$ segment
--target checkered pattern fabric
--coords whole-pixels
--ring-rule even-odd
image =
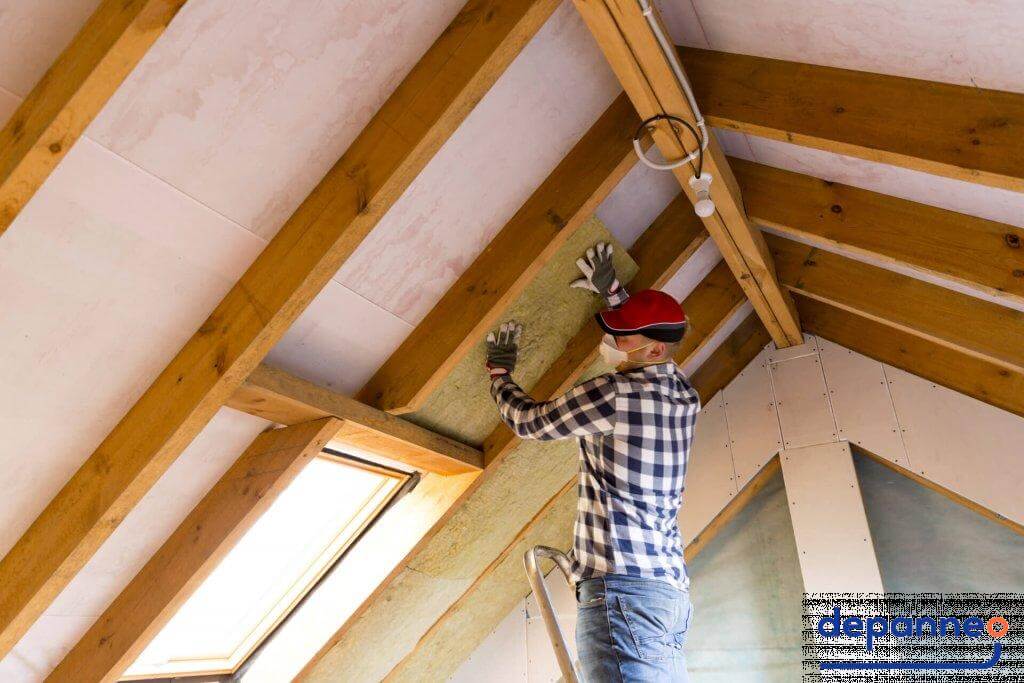
[[[579,501],[571,556],[575,581],[611,573],[664,580],[685,591],[688,586],[678,519],[696,417],[701,407],[698,394],[672,361],[602,376],[582,383],[554,401],[535,402],[507,375],[493,379],[491,391],[504,422],[521,438],[547,440],[574,437],[579,439],[581,462],[578,484]]]

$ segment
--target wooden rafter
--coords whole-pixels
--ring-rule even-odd
[[[768,236],[768,242],[776,261],[780,281],[793,292],[849,311],[926,339],[959,352],[969,354],[1019,375],[1024,373],[1024,313],[907,276],[777,236]]]
[[[81,681],[114,682],[119,678],[242,537],[271,505],[308,462],[320,452],[341,426],[341,421],[333,418],[322,419],[266,432],[258,436],[191,512],[46,679],[48,683],[73,683]]]
[[[584,222],[636,161],[630,138],[639,121],[627,98],[620,95],[566,156],[383,365],[358,394],[359,400],[399,414],[416,410],[475,345],[499,321],[499,317],[520,294],[548,260]]]
[[[819,301],[798,295],[796,299],[806,330],[857,352],[997,407],[1024,417],[1024,375],[933,341]]]
[[[629,285],[633,289],[662,286],[686,259],[708,238],[687,202],[672,202],[641,236],[629,252],[640,268]],[[447,523],[464,507],[472,508],[475,493],[503,475],[503,464],[519,441],[509,429],[500,424],[484,441],[485,467],[483,471],[400,564],[400,568],[415,565],[419,557],[430,545],[432,539],[445,532]],[[564,352],[552,364],[529,393],[540,399],[552,397],[572,384],[596,359],[602,333],[595,324],[588,324],[568,343]],[[347,620],[305,667],[299,679],[330,678],[331,672],[325,669],[336,648],[344,647],[346,640],[363,619],[377,620],[381,615],[370,613],[383,608],[385,597],[403,573],[397,569],[381,583],[351,618]]]
[[[736,328],[711,354],[690,377],[691,383],[698,392],[703,404],[708,404],[713,396],[728,384],[764,347],[771,340],[763,325],[755,314],[749,314]]]
[[[124,80],[161,34],[187,0],[103,0],[72,41],[13,114],[0,132],[0,235],[2,235]]]
[[[772,337],[780,347],[803,343],[799,323],[789,295],[777,284],[771,259],[759,229],[752,225],[746,215],[737,185],[724,155],[713,136],[704,156],[703,170],[713,177],[711,195],[715,203],[715,212],[704,220],[705,227],[718,246]],[[576,6],[641,118],[667,114],[694,122],[694,115],[666,56],[659,45],[636,0],[573,0]],[[653,134],[655,143],[666,159],[680,159],[696,146],[693,140],[683,141],[688,135],[661,121]],[[696,163],[676,168],[673,172],[687,196],[694,200],[695,194],[689,183]]]
[[[727,303],[737,296],[741,304],[744,300],[741,289],[726,266],[720,263],[718,268],[712,270],[682,303],[694,320],[700,320],[702,324],[692,326],[687,335],[701,338],[688,340],[687,350],[676,357],[677,363],[684,363],[706,344],[710,338],[732,315],[736,307]],[[442,632],[447,621],[456,617],[470,601],[488,598],[481,594],[480,587],[486,585],[488,576],[500,568],[511,551],[519,546],[522,539],[550,513],[559,499],[577,483],[574,474],[539,510],[530,522],[526,524],[500,554],[474,580],[472,584],[445,612],[420,639],[417,646],[395,665],[393,672],[410,666],[415,658],[424,656],[423,647],[429,646],[431,634]],[[677,219],[692,215],[688,201],[684,198],[667,208],[656,224],[667,232]],[[564,364],[553,366],[547,374],[545,385],[561,387],[565,384]],[[748,498],[761,487],[766,477],[754,477],[756,483],[748,484],[747,489],[751,489]],[[644,276],[658,281],[670,277],[671,273],[652,273],[648,271]],[[694,230],[701,237],[706,236],[695,218],[690,218]],[[651,235],[643,249],[654,252]],[[703,543],[695,545],[687,553],[696,553],[703,547]],[[587,363],[576,372],[576,377],[591,364]],[[495,437],[489,440],[494,448],[498,442]],[[502,432],[512,435],[507,428],[501,427]],[[509,443],[518,441],[512,437]],[[493,456],[488,462],[496,462]]]
[[[715,126],[958,179],[1024,192],[1024,94],[956,85],[682,47],[682,59],[691,78],[697,101],[708,121]]]
[[[447,475],[482,470],[483,458],[481,451],[383,411],[266,365],[260,365],[226,402],[229,407],[278,423],[289,425],[329,416],[340,418],[343,422],[334,441],[344,445],[352,445],[407,464],[417,469]]]
[[[391,206],[557,6],[557,0],[471,0],[397,88],[332,169],[305,200],[203,324],[92,455],[71,478],[0,563],[0,656],[6,654],[256,366]]]
[[[743,191],[747,209],[752,219],[775,232],[804,241],[826,245],[832,249],[915,270],[928,275],[950,280],[993,296],[1024,303],[1024,229],[808,176],[745,161],[733,159],[733,166]]]

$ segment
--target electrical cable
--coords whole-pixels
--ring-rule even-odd
[[[634,148],[641,162],[656,170],[672,170],[682,166],[696,159],[699,160],[695,176],[699,178],[703,172],[704,153],[705,145],[701,136],[695,128],[688,122],[676,116],[665,114],[658,114],[647,119],[641,123],[633,137]],[[673,162],[661,163],[653,161],[645,154],[640,144],[640,140],[644,131],[649,129],[653,123],[660,120],[666,120],[671,124],[678,123],[686,127],[697,141],[698,147],[696,151],[679,160]]]

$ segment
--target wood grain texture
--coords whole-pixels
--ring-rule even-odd
[[[281,424],[292,425],[327,416],[339,417],[343,422],[334,441],[355,446],[407,464],[417,469],[447,475],[482,470],[482,453],[477,449],[426,429],[401,418],[364,404],[355,399],[316,385],[276,368],[260,365],[232,395],[225,405]]]
[[[703,170],[713,177],[711,192],[717,210],[704,223],[772,337],[780,347],[803,343],[799,322],[789,294],[778,284],[767,248],[759,230],[747,218],[737,184],[725,156],[713,136],[704,155]],[[576,6],[630,99],[644,121],[655,115],[669,114],[694,123],[695,117],[668,61],[635,0],[573,0]],[[663,157],[670,160],[683,158],[696,144],[689,133],[679,132],[663,121],[655,125],[652,136]],[[695,172],[696,162],[672,170],[687,196],[693,201],[695,195],[688,182]]]
[[[833,305],[981,359],[1019,373],[1024,371],[1024,313],[907,276],[770,234],[767,239],[777,265],[780,281],[795,293]]]
[[[398,414],[417,410],[475,344],[496,325],[506,308],[517,299],[535,275],[582,224],[636,161],[630,139],[639,121],[627,98],[621,94],[566,156],[369,381],[357,396],[364,402]]]
[[[342,422],[332,417],[265,432],[258,436],[191,512],[46,679],[50,683],[92,681],[111,683],[117,680],[238,542],[310,460],[317,455],[340,427]]]
[[[86,23],[13,114],[0,132],[0,235],[2,235],[124,80],[170,23],[187,0],[103,0]]]
[[[733,158],[733,167],[742,188],[748,212],[756,222],[788,236],[824,245],[831,249],[859,255],[880,262],[903,265],[929,275],[945,278],[994,296],[1024,303],[1024,229],[815,178]]]
[[[714,126],[995,187],[1024,192],[1024,94],[978,88],[683,47],[680,51],[698,102],[707,120]]]
[[[0,656],[5,655],[256,366],[380,219],[558,5],[557,0],[471,0],[403,81],[337,163],[301,205],[188,342],[0,562]]]
[[[682,303],[689,321],[689,328],[675,356],[677,364],[681,366],[691,357],[700,351],[713,338],[716,333],[746,301],[743,290],[735,279],[727,263],[723,260],[709,272]]]
[[[1024,416],[1024,374],[1015,372],[973,356],[828,304],[799,295],[795,298],[802,317],[807,321],[807,332],[818,335],[854,351],[1020,416]]]

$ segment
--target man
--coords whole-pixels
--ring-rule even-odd
[[[687,681],[682,647],[692,616],[682,545],[677,522],[693,430],[700,403],[697,393],[671,359],[687,327],[684,311],[669,294],[647,289],[630,297],[615,277],[611,246],[601,242],[577,263],[585,276],[571,285],[600,293],[611,307],[594,316],[605,333],[600,352],[617,371],[584,382],[553,401],[536,402],[512,380],[521,329],[515,322],[504,323],[497,334],[489,333],[487,366],[492,380],[491,392],[504,422],[521,438],[546,440],[576,437],[580,446],[579,501],[571,555],[578,607],[577,644],[584,682],[627,681]]]

